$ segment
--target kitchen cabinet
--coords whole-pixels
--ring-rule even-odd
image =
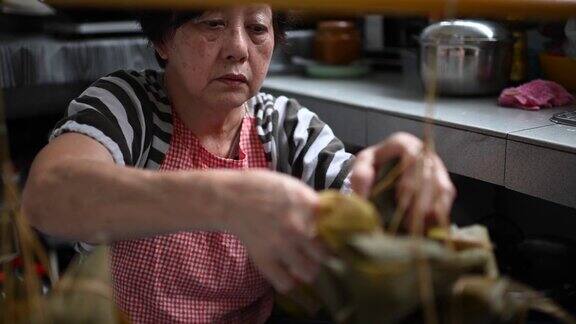
[[[513,190],[525,193],[567,206],[576,207],[576,127],[557,125],[552,125],[543,127],[521,131],[510,134],[506,154],[506,173],[505,186]]]

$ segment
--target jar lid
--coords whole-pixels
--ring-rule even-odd
[[[354,22],[350,21],[342,20],[331,20],[327,21],[322,21],[318,23],[318,29],[321,30],[348,30],[355,29],[356,26],[355,26]]]
[[[421,43],[439,42],[443,44],[459,44],[471,42],[496,41],[511,41],[510,33],[505,27],[495,22],[480,20],[448,20],[435,23],[425,28],[420,37]]]

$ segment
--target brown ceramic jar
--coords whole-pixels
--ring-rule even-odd
[[[315,39],[315,59],[324,64],[341,65],[349,64],[360,58],[361,46],[361,37],[359,31],[353,22],[349,21],[324,21],[319,23]]]

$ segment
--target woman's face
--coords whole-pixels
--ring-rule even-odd
[[[205,12],[198,18],[188,22],[181,26],[162,44],[155,46],[161,57],[167,60],[166,75],[174,80],[169,81],[172,85],[176,84],[179,89],[178,93],[183,94],[201,104],[225,108],[234,108],[239,106],[258,92],[266,75],[274,46],[274,34],[271,8],[266,5],[252,5],[248,6],[239,6]]]

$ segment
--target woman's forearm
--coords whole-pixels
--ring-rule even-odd
[[[124,167],[105,162],[97,161],[71,159],[32,170],[24,195],[23,208],[33,225],[47,234],[68,239],[99,243],[138,238],[187,230],[206,230],[215,229],[222,212],[218,206],[219,190],[225,175],[207,171],[156,172]]]

